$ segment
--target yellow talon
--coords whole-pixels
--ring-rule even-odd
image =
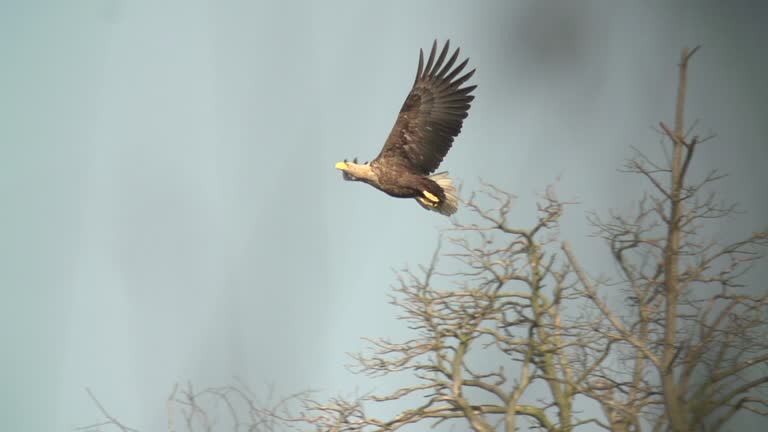
[[[434,206],[435,205],[440,201],[438,197],[429,192],[425,190],[424,192],[423,190],[423,195],[433,203],[435,204],[430,204]]]
[[[432,202],[422,197],[417,197],[416,199],[422,204],[433,208],[438,206],[438,203]]]

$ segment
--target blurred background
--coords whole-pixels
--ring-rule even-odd
[[[193,381],[197,386],[226,385],[238,377],[259,391],[272,383],[281,394],[317,387],[334,393],[368,389],[370,382],[343,369],[348,353],[363,349],[362,336],[405,336],[406,330],[386,301],[397,268],[428,263],[447,218],[421,209],[413,200],[395,200],[363,184],[343,182],[333,163],[348,157],[373,158],[377,154],[413,81],[419,49],[449,38],[477,69],[475,100],[463,130],[442,166],[470,192],[485,180],[519,196],[514,220],[522,226],[535,218],[535,195],[556,181],[560,197],[580,202],[564,219],[563,233],[584,255],[584,264],[599,272],[608,253],[599,241],[590,239],[584,213],[626,207],[646,187],[641,179],[617,171],[633,146],[659,157],[658,121],[672,123],[680,48],[703,45],[691,62],[687,119],[699,121],[698,133],[719,135],[700,149],[696,174],[716,168],[731,175],[717,186],[727,201],[739,203],[744,212],[715,229],[725,241],[766,227],[768,61],[765,56],[767,6],[761,2],[460,1],[370,2],[133,0],[11,1],[0,1],[0,303],[2,355],[0,359],[0,428],[11,431],[60,431],[95,422],[101,417],[83,389],[87,386],[122,422],[142,430],[161,430],[165,424],[165,401],[175,382]],[[764,265],[750,276],[755,281],[766,276]]]

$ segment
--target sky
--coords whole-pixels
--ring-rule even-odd
[[[586,212],[626,207],[644,186],[641,180],[616,171],[634,146],[657,155],[659,137],[653,128],[662,120],[672,124],[679,49],[703,45],[691,63],[687,119],[698,120],[702,136],[715,131],[719,137],[701,148],[697,174],[716,168],[731,175],[717,187],[727,201],[739,203],[744,212],[717,230],[724,240],[767,228],[768,138],[765,43],[767,8],[762,2],[684,2],[425,1],[421,2],[120,0],[18,1],[0,0],[0,199],[0,308],[3,354],[0,360],[0,422],[5,431],[64,431],[99,419],[83,388],[88,387],[127,424],[145,430],[162,429],[166,399],[175,382],[193,381],[198,387],[229,384],[236,375],[256,388],[271,384],[287,393],[313,387],[341,393],[365,388],[367,381],[346,371],[347,354],[365,347],[362,337],[406,335],[387,299],[398,268],[428,263],[447,218],[422,209],[412,200],[395,200],[363,184],[343,182],[333,163],[356,156],[366,161],[377,154],[413,81],[419,49],[449,38],[477,70],[472,82],[478,85],[469,118],[443,165],[470,192],[486,180],[519,196],[513,220],[522,226],[535,216],[535,195],[556,181],[560,196],[580,202],[564,218],[562,232],[585,257],[585,265],[599,268],[606,252],[600,243],[587,237]]]

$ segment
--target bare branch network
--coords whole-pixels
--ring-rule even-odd
[[[713,171],[694,181],[695,153],[712,137],[701,138],[685,130],[684,113],[688,62],[696,50],[682,50],[675,125],[660,123],[669,157],[655,162],[639,151],[625,166],[626,172],[647,178],[650,191],[639,199],[633,212],[590,216],[596,234],[610,249],[616,274],[595,279],[581,263],[577,251],[560,237],[559,220],[568,204],[558,199],[551,187],[540,198],[537,221],[525,228],[515,228],[509,220],[515,197],[489,183],[463,203],[472,212],[471,223],[455,221],[428,266],[401,272],[391,300],[414,335],[409,340],[369,339],[371,351],[354,356],[353,371],[373,377],[403,375],[411,382],[389,393],[320,400],[308,392],[281,400],[273,406],[260,405],[243,385],[195,393],[190,385],[183,393],[176,388],[169,402],[169,431],[175,431],[180,418],[187,430],[213,430],[217,423],[209,397],[223,405],[230,431],[291,429],[339,432],[415,430],[424,426],[469,429],[480,432],[530,430],[556,431],[601,430],[620,432],[661,431],[720,431],[738,415],[768,415],[768,307],[768,290],[764,287],[748,289],[739,282],[768,246],[768,233],[762,232],[726,245],[706,237],[703,228],[730,215],[735,207],[720,203],[709,187],[723,176]],[[386,418],[370,414],[371,405],[409,406]],[[130,432],[99,405],[106,423]],[[447,261],[453,272],[446,273],[441,265]]]
[[[684,130],[684,112],[688,62],[697,49],[682,52],[674,127],[659,123],[669,149],[669,158],[656,163],[639,151],[625,166],[626,172],[646,177],[652,190],[639,200],[635,212],[590,218],[598,236],[607,242],[618,272],[613,278],[591,278],[567,241],[560,241],[558,223],[565,206],[550,189],[542,196],[537,223],[525,229],[512,227],[509,221],[514,196],[487,183],[482,193],[464,203],[476,216],[473,224],[454,222],[447,250],[438,249],[429,267],[401,273],[393,301],[416,336],[406,341],[371,339],[372,353],[356,356],[356,371],[373,376],[404,374],[414,379],[414,384],[383,395],[305,404],[302,414],[292,419],[325,431],[394,431],[424,421],[431,426],[453,423],[481,432],[527,430],[568,431],[599,428],[611,431],[719,431],[737,414],[766,415],[767,316],[768,291],[762,288],[753,294],[738,282],[768,245],[766,232],[724,246],[702,234],[707,224],[728,217],[735,207],[719,203],[709,187],[723,176],[714,171],[695,182],[691,173],[696,152],[710,137],[701,138]],[[390,418],[376,418],[366,414],[365,404],[406,401],[413,407]],[[460,270],[450,274],[440,273],[437,257],[458,259]],[[616,291],[625,294],[616,303]]]

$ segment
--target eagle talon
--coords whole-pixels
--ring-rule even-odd
[[[427,191],[422,191],[423,195],[435,205],[440,201],[438,197]]]
[[[438,203],[432,202],[426,199],[421,197],[417,197],[417,200],[422,204],[429,207],[436,208],[438,205]]]

